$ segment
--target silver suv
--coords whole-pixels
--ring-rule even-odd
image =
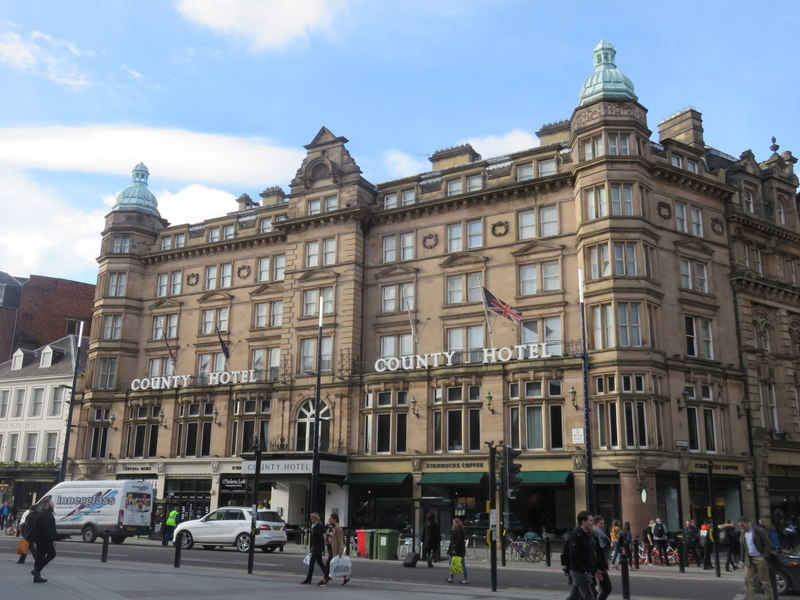
[[[241,552],[249,551],[252,507],[227,506],[211,512],[200,519],[185,521],[176,527],[173,539],[176,543],[180,538],[182,549],[191,549],[196,543],[209,550],[217,546],[234,546]],[[286,544],[287,540],[284,523],[277,512],[269,510],[257,510],[255,546],[266,552],[272,552]]]

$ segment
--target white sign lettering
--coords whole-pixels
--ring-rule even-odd
[[[191,375],[174,375],[170,376],[163,376],[135,379],[131,381],[130,389],[133,391],[148,390],[173,389],[190,385],[196,383],[197,376]],[[207,380],[204,385],[222,385],[258,382],[255,370],[241,370],[236,371],[208,373],[205,376]]]
[[[312,460],[272,460],[266,459],[261,461],[261,467],[260,474],[271,474],[290,475],[295,474],[310,475],[312,471]],[[347,476],[347,464],[343,462],[338,462],[326,460],[320,460],[320,473],[328,475],[336,475]],[[242,462],[242,472],[249,474],[255,473],[255,460],[247,460]]]
[[[374,367],[377,372],[434,368],[442,366],[453,366],[457,351],[448,351],[427,354],[409,355],[398,357],[383,357],[376,360]],[[522,360],[548,358],[552,356],[548,351],[546,343],[537,344],[533,343],[497,348],[483,348],[482,353],[482,364]]]

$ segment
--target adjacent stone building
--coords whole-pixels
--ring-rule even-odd
[[[288,191],[266,188],[257,202],[242,194],[234,211],[199,224],[170,225],[161,218],[142,163],[105,220],[87,371],[72,478],[152,478],[160,494],[195,514],[227,502],[244,502],[253,462],[241,459],[256,435],[266,444],[259,495],[293,524],[307,520],[318,350],[321,354],[321,484],[317,495],[348,524],[364,513],[402,526],[403,512],[387,516],[374,499],[421,499],[416,505],[479,520],[489,498],[487,441],[502,441],[521,451],[523,485],[509,507],[525,528],[566,530],[585,503],[584,397],[589,401],[595,507],[608,518],[619,517],[639,528],[658,513],[675,530],[684,518],[704,519],[708,506],[708,465],[711,460],[715,494],[711,502],[719,518],[767,512],[771,479],[790,487],[797,441],[797,182],[788,151],[759,164],[748,151],[739,161],[705,144],[700,113],[688,109],[660,123],[655,142],[632,84],[616,67],[614,47],[603,41],[593,51],[594,68],[569,119],[541,127],[539,147],[485,160],[467,144],[435,152],[428,172],[376,185],[367,181],[346,147],[347,140],[323,127],[310,143]],[[483,288],[521,313],[519,321],[485,310]],[[769,347],[755,331],[754,323],[770,327]],[[748,190],[754,195],[752,212],[742,203]],[[766,425],[773,404],[777,420]]]

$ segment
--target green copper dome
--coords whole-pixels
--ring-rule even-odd
[[[131,184],[117,196],[115,204],[112,210],[127,211],[137,211],[151,214],[160,217],[157,206],[157,200],[153,193],[148,189],[148,182],[149,172],[147,168],[142,162],[134,167],[132,174],[132,180]]]
[[[616,52],[614,46],[606,40],[601,40],[593,51],[594,71],[586,80],[581,91],[579,105],[582,106],[599,99],[638,100],[632,81],[616,68],[615,59]]]

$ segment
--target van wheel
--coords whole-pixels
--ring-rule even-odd
[[[87,526],[82,530],[81,535],[83,542],[88,543],[92,543],[96,540],[97,536],[96,532],[93,526]]]
[[[125,540],[125,536],[111,536],[111,542],[115,544],[122,544]]]
[[[246,533],[242,533],[237,536],[235,541],[235,545],[238,551],[243,552],[248,552],[250,547],[250,534]]]

